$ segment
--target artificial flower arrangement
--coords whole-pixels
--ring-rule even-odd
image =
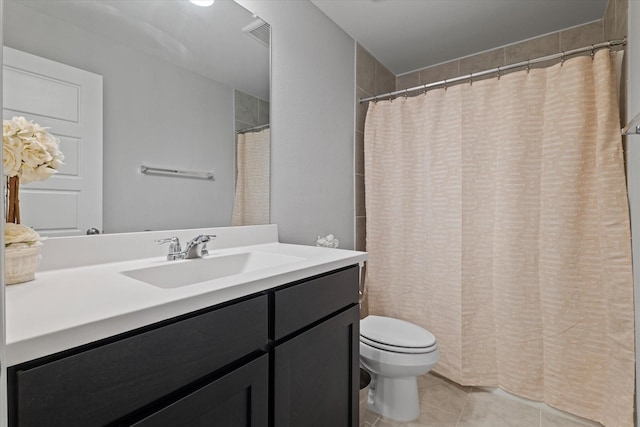
[[[18,191],[20,182],[25,183],[44,180],[54,174],[61,165],[64,157],[59,148],[59,140],[47,131],[47,129],[22,117],[13,117],[12,120],[3,120],[3,160],[4,174],[7,178],[7,213],[6,222],[20,224],[20,217]]]
[[[36,231],[24,225],[20,225],[19,184],[44,180],[55,174],[65,158],[59,148],[59,140],[45,128],[22,117],[14,117],[10,120],[3,120],[3,173],[7,177],[5,197],[6,210],[5,215],[5,283],[9,284],[23,282],[34,278],[35,270],[40,259],[40,247],[42,239]]]

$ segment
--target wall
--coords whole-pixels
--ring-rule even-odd
[[[314,244],[317,236],[332,233],[339,239],[341,248],[354,248],[354,153],[354,90],[355,56],[354,41],[309,1],[265,0],[237,0],[239,4],[258,15],[272,26],[271,133],[272,137],[271,222],[278,224],[281,241],[291,243]]]
[[[234,108],[235,130],[238,131],[261,125],[269,124],[269,110],[270,108],[269,101],[261,99],[237,90],[234,90]]]
[[[11,2],[5,2],[5,16],[11,17],[3,25],[5,45],[102,75],[104,79],[104,136],[103,227],[106,232],[117,232],[205,227],[230,224],[235,180],[233,106],[233,90],[221,84],[78,28]],[[188,170],[215,170],[216,180],[210,181],[141,175],[139,171],[140,164]]]
[[[359,103],[359,99],[372,96],[376,94],[385,93],[395,90],[396,76],[360,45],[358,43],[356,54],[357,58],[356,67],[356,112],[355,153],[356,215],[356,250],[366,251],[366,218],[364,184],[364,125],[368,103]]]

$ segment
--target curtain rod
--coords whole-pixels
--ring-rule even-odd
[[[473,78],[484,76],[491,74],[495,74],[499,77],[502,72],[518,68],[525,67],[529,68],[533,64],[557,59],[561,59],[562,63],[569,56],[591,51],[592,55],[597,50],[604,48],[610,48],[614,46],[626,45],[626,38],[621,40],[612,40],[584,47],[566,51],[533,59],[486,70],[436,82],[391,92],[366,98],[361,98],[359,102],[362,103],[387,98],[391,98],[403,94],[407,95],[410,92],[420,91],[439,86],[445,86],[463,81],[473,82]]]
[[[263,124],[265,125],[260,125],[243,129],[236,131],[236,134],[244,133],[253,131],[257,131],[268,128],[271,125],[269,124]]]

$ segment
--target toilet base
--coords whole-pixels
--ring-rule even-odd
[[[408,377],[382,377],[372,373],[373,380],[369,392],[368,409],[382,416],[393,420],[406,422],[418,419],[420,415],[420,409],[418,393],[417,380],[416,376]]]

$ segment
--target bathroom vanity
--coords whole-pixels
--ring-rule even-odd
[[[254,227],[265,238],[243,240],[254,244],[211,250],[210,259],[220,258],[226,263],[239,254],[271,254],[267,259],[292,261],[271,267],[268,262],[218,278],[166,288],[134,279],[127,273],[147,268],[173,268],[162,256],[97,264],[90,264],[39,272],[36,281],[7,288],[9,426],[212,426],[358,426],[358,349],[359,313],[358,300],[359,264],[365,260],[365,253],[266,242],[278,234],[274,226]],[[20,333],[20,310],[30,310],[24,303],[42,304],[57,285],[62,292],[69,281],[79,281],[75,300],[70,293],[66,309],[76,310],[93,305],[93,309],[77,313],[75,325],[64,306],[56,317],[53,309],[39,315],[32,309],[35,320],[49,322]],[[125,293],[130,286],[130,300],[111,310],[108,294],[99,291],[111,281],[112,291]],[[206,258],[176,262],[196,269]],[[206,229],[221,239],[232,229]],[[149,233],[132,233],[149,239]],[[163,275],[171,276],[171,270],[162,270]]]

